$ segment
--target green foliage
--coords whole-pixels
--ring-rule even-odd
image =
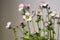
[[[49,31],[54,29],[53,28],[53,27],[48,26],[47,28]]]

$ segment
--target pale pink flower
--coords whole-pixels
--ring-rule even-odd
[[[48,6],[48,3],[42,2],[40,6],[41,8],[44,7],[44,8]]]

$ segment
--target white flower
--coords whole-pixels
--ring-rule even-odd
[[[51,12],[50,16],[54,16],[56,14],[52,13]]]
[[[18,8],[19,11],[23,10],[24,6],[25,5],[21,4],[19,6],[19,10]]]
[[[8,29],[10,27],[11,23],[12,22],[7,22],[6,28]]]
[[[48,6],[48,3],[43,2],[40,6],[40,7],[44,7]]]
[[[32,16],[28,13],[30,12],[26,12],[24,16],[23,14],[23,19],[26,21],[31,21],[32,20]]]
[[[57,16],[58,12],[53,11],[50,15],[51,16]]]
[[[60,14],[56,14],[58,15],[54,16],[59,18],[60,16]]]
[[[48,23],[45,23],[45,26],[48,26]]]
[[[54,17],[59,20],[60,20],[60,14],[58,14]]]
[[[36,11],[36,15],[42,15],[42,12],[38,10]]]
[[[51,24],[51,22],[48,22],[48,24]]]

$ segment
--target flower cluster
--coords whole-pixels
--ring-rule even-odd
[[[18,40],[18,38],[16,37],[16,28],[20,29],[20,27],[22,28],[23,31],[22,32],[23,33],[23,37],[22,38],[23,40],[55,40],[54,36],[55,36],[55,30],[54,30],[54,26],[53,26],[55,22],[55,19],[59,20],[57,22],[58,24],[60,24],[60,14],[58,12],[52,11],[50,10],[50,7],[49,7],[48,3],[42,2],[42,4],[39,6],[40,8],[38,8],[38,10],[35,11],[32,11],[32,16],[30,11],[30,4],[20,4],[18,9],[19,11],[23,11],[22,15],[23,14],[22,16],[23,16],[23,20],[25,21],[21,23],[19,28],[19,26],[16,26],[16,28],[11,27],[11,22],[8,22],[6,28],[13,29],[16,38],[15,38],[15,40]],[[44,15],[43,12],[44,9],[46,9],[47,12],[47,15],[45,15],[48,20],[46,21],[46,20],[44,20],[43,15]],[[32,26],[34,28],[35,33],[31,34],[31,28],[30,28],[30,23],[32,23]],[[40,22],[42,22],[43,25],[42,27],[43,27],[43,29],[40,26],[42,25],[40,25]],[[35,27],[38,27],[38,32],[36,32]],[[43,32],[44,34],[43,34],[44,36],[41,35],[41,32]],[[25,27],[28,27],[28,30],[25,29]],[[35,23],[37,24],[37,26],[35,26]],[[34,18],[36,18],[36,20]],[[43,9],[43,10],[42,10]],[[34,22],[35,22],[35,23]]]

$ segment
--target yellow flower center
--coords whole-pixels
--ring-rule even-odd
[[[40,14],[40,11],[38,11],[38,14]]]
[[[37,14],[38,15],[42,15],[42,12],[41,11],[37,11],[36,15]]]
[[[57,12],[53,13],[55,14],[55,16],[59,13]]]
[[[26,19],[29,19],[31,17],[28,15],[26,15]]]
[[[19,8],[22,8],[22,6],[19,6]]]

